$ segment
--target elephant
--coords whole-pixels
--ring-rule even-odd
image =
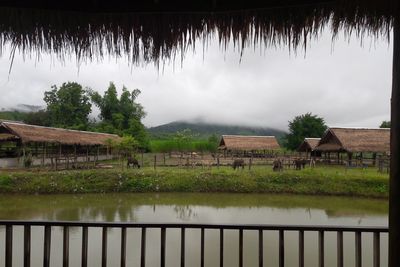
[[[133,168],[138,167],[136,168],[140,169],[140,165],[137,159],[134,158],[130,156],[127,159],[127,168],[130,168],[132,166]]]
[[[281,160],[279,159],[277,159],[273,161],[273,171],[282,171],[283,169],[283,165]]]
[[[243,159],[236,159],[233,161],[233,165],[232,166],[235,171],[236,169],[242,167],[240,168],[244,169],[244,166],[245,164]]]

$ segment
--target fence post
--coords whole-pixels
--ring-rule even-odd
[[[142,150],[141,155],[141,162],[143,168],[144,166],[144,155]]]
[[[154,155],[154,170],[156,170],[157,160],[157,155]]]
[[[218,154],[217,159],[217,167],[219,170],[220,164],[220,159]]]
[[[252,164],[252,155],[249,160],[249,170],[251,170]]]
[[[166,164],[166,157],[164,152],[163,154],[163,165],[165,168]]]

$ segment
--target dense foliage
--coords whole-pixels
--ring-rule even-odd
[[[380,126],[380,128],[391,128],[391,122],[389,121],[383,121]]]
[[[27,113],[18,111],[4,111],[0,112],[0,119],[19,121],[35,125],[65,128],[69,129],[86,130],[117,134],[121,136],[132,136],[138,144],[138,148],[146,151],[149,150],[149,142],[146,129],[141,121],[145,115],[143,107],[136,101],[141,91],[137,89],[130,91],[125,87],[122,88],[122,93],[119,98],[115,85],[111,82],[103,96],[91,89],[84,88],[79,84],[75,82],[66,82],[59,87],[52,85],[51,90],[44,93],[44,100],[46,103],[46,108],[42,110]],[[92,103],[96,105],[100,110],[99,121],[90,120],[89,115],[92,109]]]
[[[293,150],[297,149],[304,139],[305,138],[317,138],[322,136],[325,131],[326,131],[327,127],[323,118],[317,116],[310,113],[307,113],[299,116],[296,116],[293,120],[289,122],[289,134],[286,135],[285,141],[285,145],[288,149]]]
[[[47,113],[51,126],[63,128],[86,129],[90,119],[88,117],[91,111],[91,105],[90,100],[86,92],[79,83],[72,82],[64,83],[58,88],[54,84],[51,91],[46,91],[44,94],[44,100],[47,105]],[[40,119],[37,123],[41,123]]]
[[[98,92],[89,89],[89,94],[92,101],[100,110],[100,114],[99,117],[101,121],[98,123],[93,125],[93,130],[102,132],[113,133],[120,135],[130,135],[135,137],[139,144],[139,148],[147,151],[149,147],[149,143],[146,130],[141,121],[145,115],[144,109],[141,104],[137,103],[137,98],[141,92],[137,89],[130,91],[125,87],[122,88],[122,93],[119,98],[115,85],[112,81],[102,97]]]

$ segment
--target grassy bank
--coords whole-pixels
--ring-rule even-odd
[[[388,175],[377,173],[376,169],[355,169],[347,170],[343,168],[323,167],[298,171],[289,170],[279,173],[272,172],[269,167],[257,167],[250,170],[243,170],[235,171],[227,167],[218,169],[204,170],[200,168],[196,169],[161,168],[154,170],[150,168],[145,168],[138,170],[128,170],[122,171],[118,169],[102,170],[40,171],[26,171],[4,172],[0,173],[0,193],[7,193],[49,194],[58,193],[94,193],[117,192],[226,192],[249,193],[288,193],[318,195],[336,195],[374,197],[384,198],[388,196]]]

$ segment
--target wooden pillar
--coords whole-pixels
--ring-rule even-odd
[[[89,168],[89,148],[90,147],[86,146],[86,168]]]
[[[46,145],[47,144],[43,143],[42,148],[42,158],[41,167],[43,168],[45,165],[45,157]]]
[[[78,167],[76,166],[77,164],[77,152],[76,143],[74,146],[74,164],[76,169]]]
[[[349,152],[347,153],[348,155],[348,165],[351,166],[352,166],[352,159],[353,153]]]
[[[22,149],[22,167],[25,168],[26,153],[26,148],[25,144],[23,144]]]
[[[400,249],[400,204],[398,200],[400,199],[400,15],[394,19],[394,31],[393,44],[394,48],[393,57],[392,91],[391,104],[391,143],[390,147],[391,151],[390,160],[390,181],[389,204],[389,267],[396,267],[400,266],[399,247]]]

